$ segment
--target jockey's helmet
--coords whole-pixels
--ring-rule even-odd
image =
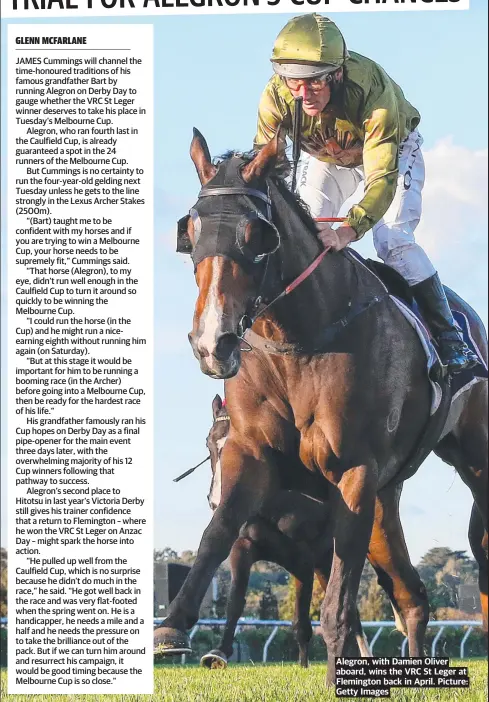
[[[271,60],[275,72],[283,78],[306,79],[322,76],[329,73],[333,73],[342,67],[349,55],[341,32],[333,21],[319,14],[313,13],[298,16],[290,20],[280,32],[275,42]]]

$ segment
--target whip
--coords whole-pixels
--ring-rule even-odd
[[[293,135],[292,133],[293,149],[292,155],[293,163],[292,186],[292,192],[294,192],[296,188],[296,183],[297,169],[300,156],[302,116],[302,109],[303,97],[298,97],[294,99]]]

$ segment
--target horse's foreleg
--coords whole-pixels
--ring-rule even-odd
[[[251,567],[258,558],[255,546],[251,540],[247,538],[239,538],[232,547],[230,558],[230,562],[232,582],[228,597],[228,601],[226,615],[226,624],[222,639],[219,648],[227,658],[231,657],[233,650],[233,644],[235,631],[237,623],[244,609],[246,602],[246,595]]]
[[[225,506],[221,511],[217,510],[202,537],[195,562],[177,595],[170,605],[164,627],[170,627],[183,631],[193,626],[198,619],[200,606],[217,568],[225,559],[228,555],[232,544],[237,536],[240,524],[231,518]]]
[[[483,620],[483,628],[486,638],[487,644],[488,630],[488,536],[487,532],[484,528],[481,515],[475,503],[472,508],[469,529],[469,540],[474,557],[478,564],[479,572],[479,584],[482,614]]]
[[[264,459],[244,453],[236,443],[228,439],[221,456],[222,478],[221,501],[202,537],[195,562],[176,597],[170,604],[167,617],[162,626],[157,628],[154,635],[155,655],[161,655],[179,653],[189,650],[188,640],[184,632],[198,621],[200,606],[217,568],[227,557],[242,525],[254,510],[258,510],[273,486],[272,471]]]
[[[313,585],[313,578],[314,572],[311,568],[308,572],[303,574],[302,578],[295,578],[295,608],[293,625],[293,629],[299,648],[299,663],[301,667],[308,667],[308,649],[310,640],[312,636],[312,627],[310,621],[310,608]]]
[[[389,597],[396,613],[400,616],[403,627],[403,633],[408,636],[409,654],[413,657],[422,657],[425,632],[429,616],[429,606],[426,590],[416,570],[411,564],[399,516],[399,499],[401,490],[401,486],[393,486],[381,491],[377,496],[373,529],[369,547],[368,557],[377,574],[379,583]]]
[[[331,573],[321,611],[321,623],[324,637],[328,652],[328,668],[327,683],[333,683],[335,679],[335,657],[340,656],[356,655],[358,650],[355,631],[356,613],[356,601],[360,579],[368,548],[374,515],[376,484],[376,475],[372,466],[363,465],[346,471],[337,485],[339,492],[334,523],[334,553]]]
[[[312,594],[314,574],[314,556],[306,544],[295,541],[283,533],[276,527],[260,517],[254,517],[248,523],[245,531],[255,543],[259,549],[260,559],[271,561],[279,565],[293,575],[296,581],[295,604],[295,609],[292,629],[299,647],[299,662],[302,667],[308,667],[308,648],[312,633],[312,628],[310,620],[310,607]]]
[[[371,653],[368,641],[363,629],[359,612],[356,606],[355,619],[353,628],[359,651],[359,655],[362,657],[371,657]],[[319,582],[324,592],[326,591],[331,571],[333,554],[334,553],[333,549],[327,551],[325,558],[323,560],[321,567],[316,568],[315,572]]]

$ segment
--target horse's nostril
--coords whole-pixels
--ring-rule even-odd
[[[217,342],[214,354],[216,358],[220,361],[227,361],[233,352],[239,344],[239,338],[236,334],[232,333],[226,333],[221,336]]]

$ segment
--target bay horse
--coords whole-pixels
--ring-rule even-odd
[[[199,292],[189,341],[205,375],[224,380],[232,426],[222,454],[221,501],[202,537],[195,564],[170,608],[163,627],[155,630],[155,652],[186,642],[185,632],[198,618],[199,607],[217,566],[227,557],[243,522],[280,488],[281,466],[293,456],[328,483],[333,520],[334,552],[331,573],[321,611],[321,623],[329,659],[327,682],[335,681],[334,657],[355,654],[354,622],[359,581],[367,551],[387,534],[376,534],[374,519],[376,504],[384,509],[399,487],[419,466],[411,462],[430,418],[431,396],[424,351],[415,332],[379,280],[347,250],[326,255],[318,266],[289,297],[283,296],[287,285],[303,273],[323,249],[316,236],[315,223],[274,170],[281,148],[279,134],[256,155],[248,157],[235,153],[213,165],[204,137],[195,129],[190,151],[202,188],[186,222]],[[485,531],[481,548],[487,559],[487,382],[476,383],[453,401],[436,450],[443,459],[453,464],[471,491]],[[473,338],[487,356],[487,342],[482,322],[467,304],[447,290],[451,304],[466,315]],[[389,555],[397,562],[395,547]]]
[[[296,483],[293,490],[282,489],[268,499],[260,511],[247,520],[240,530],[238,539],[233,544],[229,558],[231,574],[231,584],[228,596],[225,627],[220,644],[201,658],[201,665],[208,668],[224,668],[233,652],[233,643],[237,623],[243,612],[251,568],[256,561],[265,560],[278,564],[295,577],[295,607],[292,627],[299,649],[299,662],[302,667],[308,667],[308,647],[312,633],[309,613],[315,572],[324,592],[329,579],[333,552],[330,517],[326,495],[324,499],[312,498],[308,493],[312,486],[305,473],[302,486]],[[429,612],[425,589],[421,581],[415,582],[416,572],[408,563],[404,569],[413,575],[403,586],[408,597],[401,602],[401,609],[394,598],[391,578],[374,561],[379,581],[392,601],[397,629],[407,637],[405,620],[412,622],[421,617],[422,623],[426,624]],[[219,506],[220,498],[221,468],[220,455],[230,430],[230,417],[220,396],[216,395],[212,403],[213,423],[206,441],[210,456],[212,477],[208,499],[209,505],[213,511]],[[354,627],[360,655],[364,657],[371,655],[357,609]],[[425,626],[418,626],[420,656],[422,655]],[[293,468],[293,476],[301,476],[300,470]],[[416,586],[409,599],[410,588],[414,580]],[[397,592],[402,591],[402,585],[397,587]]]

